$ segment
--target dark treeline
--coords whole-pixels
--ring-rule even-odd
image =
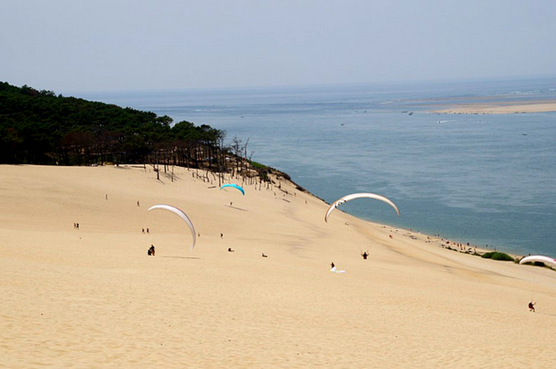
[[[135,164],[170,165],[207,169],[217,172],[230,172],[244,175],[248,172],[264,178],[270,168],[251,162],[247,152],[247,144],[235,138],[231,147],[224,147],[225,132],[206,125],[197,125],[184,121],[172,125],[173,119],[167,116],[160,117],[156,114],[99,102],[93,102],[78,98],[61,96],[46,90],[37,90],[28,86],[18,87],[0,81],[0,164],[85,165],[112,163],[117,165],[123,163]]]
[[[51,91],[39,91],[27,86],[16,87],[0,81],[0,162],[14,164],[27,163],[40,164],[85,165],[110,162],[117,163],[147,163],[159,160],[172,160],[173,164],[196,167],[200,166],[199,162],[216,156],[215,152],[225,133],[206,125],[196,126],[190,122],[184,121],[171,126],[172,120],[169,116],[159,117],[155,114],[98,102],[92,102],[72,97],[57,96]]]

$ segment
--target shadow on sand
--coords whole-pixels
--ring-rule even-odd
[[[543,312],[536,311],[535,314],[537,314],[549,316],[554,316],[552,317],[556,316],[556,314],[543,313]]]
[[[247,209],[239,208],[234,206],[226,205],[225,206],[232,208],[236,210],[243,211],[248,211]]]

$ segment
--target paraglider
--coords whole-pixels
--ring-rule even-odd
[[[194,228],[193,224],[186,214],[183,211],[176,207],[169,205],[162,204],[160,205],[155,205],[149,208],[148,211],[155,209],[161,209],[170,211],[177,215],[185,221],[189,227],[192,233],[193,240],[192,244],[190,248],[190,252],[194,248],[196,241],[196,234],[197,234]]]
[[[521,259],[519,263],[522,264],[528,263],[541,262],[545,264],[554,268],[556,268],[556,259],[551,258],[546,256],[538,255],[534,255],[532,256],[528,256]]]
[[[244,190],[241,186],[234,184],[225,184],[220,187],[220,190],[224,189],[222,188],[230,187],[234,188],[238,190],[244,195],[245,195],[245,191]]]
[[[359,198],[370,198],[382,201],[388,204],[393,207],[399,217],[400,213],[396,205],[392,201],[387,198],[383,196],[371,193],[354,193],[356,194],[351,194],[343,197],[332,203],[328,209],[325,216],[325,222],[327,222],[328,218],[333,210],[342,204],[348,201]]]

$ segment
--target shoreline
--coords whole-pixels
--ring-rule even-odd
[[[452,251],[456,251],[463,254],[482,257],[483,254],[494,252],[503,253],[513,258],[517,265],[521,259],[532,254],[525,255],[513,252],[509,249],[505,249],[503,244],[501,248],[495,247],[491,248],[474,244],[469,242],[459,241],[438,235],[433,235],[416,230],[401,227],[369,220],[349,213],[345,213],[355,218],[373,225],[377,227],[384,227],[395,233],[406,232],[402,236],[408,237],[412,239],[420,239],[428,243],[436,243],[440,248]],[[318,200],[329,206],[330,204],[307,189],[298,185],[286,172],[278,171],[283,176],[285,180],[289,182],[298,190],[304,192]]]
[[[494,114],[492,115],[505,114],[522,114],[533,113],[556,112],[556,101],[552,100],[540,100],[536,101],[524,101],[518,102],[496,101],[491,101],[483,103],[472,102],[468,103],[462,101],[456,102],[453,104],[446,104],[441,107],[437,105],[437,109],[431,106],[431,112],[439,114],[462,114],[485,115]]]
[[[386,228],[391,230],[403,237],[407,237],[414,240],[420,240],[445,250],[452,251],[471,256],[480,257],[485,254],[495,252],[506,254],[514,259],[513,263],[519,264],[519,260],[529,255],[518,254],[508,250],[496,248],[485,248],[485,247],[466,242],[461,242],[438,235],[432,235],[418,231],[403,228],[358,218],[365,222]]]

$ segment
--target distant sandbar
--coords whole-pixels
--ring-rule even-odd
[[[448,108],[433,110],[434,113],[449,114],[514,114],[527,113],[550,112],[556,112],[556,101],[527,101],[517,103],[513,102],[500,102],[478,103],[469,103],[471,104],[462,103],[456,104]]]

